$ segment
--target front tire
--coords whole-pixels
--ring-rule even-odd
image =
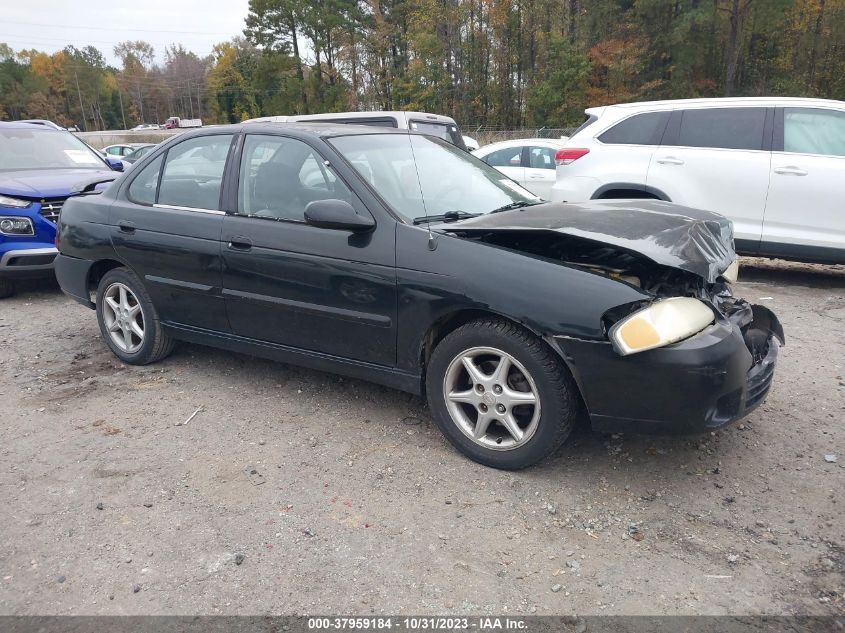
[[[426,373],[428,401],[436,423],[447,438],[457,449],[475,461],[495,468],[514,470],[525,468],[542,460],[562,445],[572,430],[577,410],[577,389],[565,365],[545,343],[519,326],[504,320],[490,319],[468,323],[446,336],[434,349]]]
[[[13,295],[15,289],[13,281],[10,279],[0,277],[0,299],[7,298]]]
[[[174,342],[163,330],[156,310],[143,285],[135,274],[124,268],[116,268],[105,274],[98,285],[96,307],[98,322],[103,339],[114,354],[124,362],[129,364],[138,365],[153,363],[169,355],[173,348]]]

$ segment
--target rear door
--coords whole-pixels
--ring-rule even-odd
[[[825,108],[788,107],[777,109],[774,145],[771,166],[771,177],[763,227],[761,254],[842,262],[845,254],[845,208],[842,203],[843,179],[845,175],[845,111]]]
[[[142,279],[163,321],[220,331],[229,329],[221,293],[222,273],[220,238],[224,213],[221,209],[222,180],[233,138],[233,134],[217,134],[189,138],[171,147],[138,172],[128,175],[131,179],[112,208],[112,240],[118,256]]]
[[[668,111],[642,112],[628,116],[593,137],[594,141],[583,144],[584,148],[593,147],[593,151],[587,151],[578,159],[565,162],[558,166],[556,173],[557,181],[555,199],[576,202],[613,195],[611,191],[644,190],[648,171],[649,162],[661,139],[670,115]],[[579,148],[581,145],[577,138],[567,141],[568,148]],[[586,128],[585,133],[592,136],[592,131]]]
[[[247,134],[244,138],[240,161],[236,212],[226,216],[223,222],[223,292],[232,329],[235,334],[313,352],[389,366],[395,365],[396,333],[395,220],[377,217],[377,228],[365,234],[315,227],[304,223],[304,209],[312,200],[341,199],[366,212],[364,205],[319,150],[299,139],[275,135]]]
[[[550,199],[551,191],[556,179],[556,168],[555,157],[556,149],[543,146],[526,146],[523,156],[525,180],[520,183],[534,194],[546,200]]]
[[[653,155],[646,182],[650,189],[662,192],[673,202],[720,213],[733,221],[737,248],[745,252],[756,252],[762,233],[763,217],[769,181],[773,119],[773,109],[762,107],[722,107],[680,110],[674,111],[661,145]]]

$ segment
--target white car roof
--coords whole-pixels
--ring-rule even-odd
[[[826,106],[845,107],[845,102],[825,99],[794,97],[727,97],[723,98],[704,98],[650,101],[615,104],[585,109],[586,114],[594,114],[600,116],[605,110],[614,109],[626,110],[639,109],[650,109],[657,110],[683,108],[743,106]]]
[[[529,145],[543,147],[548,147],[558,149],[565,147],[566,141],[561,139],[527,138],[522,139],[515,139],[488,144],[472,152],[474,155],[485,155],[492,151],[500,149],[505,149],[511,147],[517,147]]]
[[[391,117],[406,122],[412,119],[419,119],[451,124],[456,124],[453,118],[447,116],[415,111],[364,111],[360,112],[342,112],[301,115],[282,115],[262,117],[247,120],[245,123],[264,122],[293,122],[317,120],[332,120],[340,118],[349,119],[354,119],[358,118],[367,119],[382,117]]]

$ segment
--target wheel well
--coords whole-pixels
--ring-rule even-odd
[[[125,266],[122,263],[114,260],[101,260],[94,263],[88,271],[87,288],[89,294],[96,292],[99,283],[105,274],[114,269]]]
[[[618,188],[616,189],[610,189],[601,193],[596,199],[661,199],[660,197],[650,192],[639,189]]]
[[[439,342],[453,331],[474,320],[495,318],[511,322],[520,327],[526,329],[541,340],[544,344],[548,344],[541,336],[523,324],[497,313],[478,309],[468,309],[452,313],[440,318],[430,327],[423,340],[420,353],[421,371],[421,398],[426,399],[426,369],[432,353]],[[560,357],[562,364],[572,376],[576,394],[579,401],[579,415],[588,417],[586,406],[580,386],[575,378],[574,373],[565,358]]]
[[[504,318],[497,314],[483,310],[467,309],[445,315],[432,324],[422,342],[420,357],[423,388],[425,384],[425,373],[428,362],[435,347],[440,341],[453,331],[465,324],[474,320],[484,318]]]

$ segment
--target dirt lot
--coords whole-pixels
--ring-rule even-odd
[[[702,438],[607,437],[580,429],[556,457],[520,474],[493,471],[462,458],[441,437],[418,398],[365,383],[186,344],[161,364],[140,368],[121,365],[100,341],[94,314],[64,297],[52,283],[31,284],[0,304],[0,535],[0,614],[311,614],[532,614],[758,614],[824,614],[845,612],[845,268],[745,260],[737,294],[773,307],[788,334],[769,401],[741,424]]]

